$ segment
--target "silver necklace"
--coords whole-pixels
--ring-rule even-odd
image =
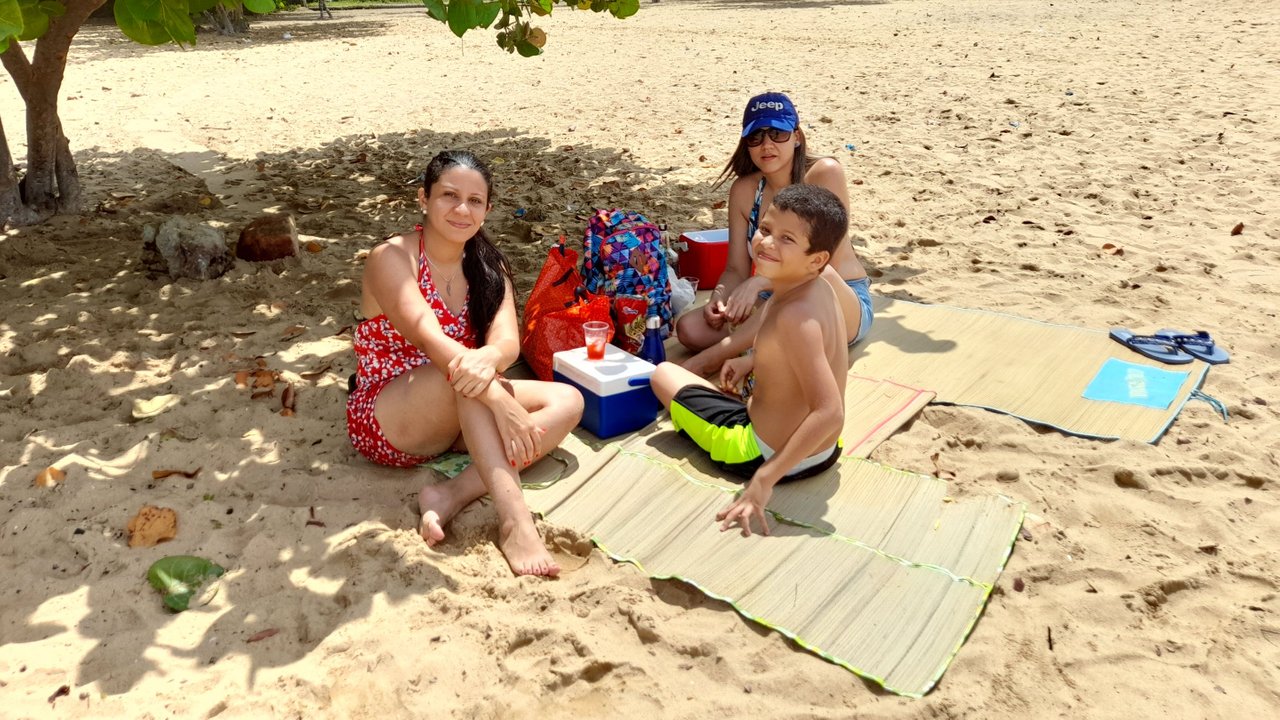
[[[447,295],[452,295],[452,284],[461,270],[461,263],[460,261],[458,268],[454,270],[451,276],[445,279],[445,289]],[[439,269],[439,264],[432,260],[426,252],[424,247],[423,252],[422,251],[423,256],[434,271]]]

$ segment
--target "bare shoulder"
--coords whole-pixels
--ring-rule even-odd
[[[730,210],[736,210],[745,214],[753,203],[756,189],[759,183],[759,172],[736,178],[730,187],[729,198]]]
[[[409,251],[409,234],[391,236],[371,249],[366,264],[366,272],[372,270],[377,272],[383,269],[405,267],[412,268],[415,261],[414,254]]]
[[[835,319],[836,298],[828,283],[819,279],[808,283],[802,291],[791,296],[788,300],[775,310],[778,324],[789,333],[795,333],[809,321],[815,321],[824,328]]]
[[[834,185],[843,188],[846,181],[845,172],[842,165],[833,157],[824,157],[819,159],[806,171],[805,178],[806,183],[830,187]]]

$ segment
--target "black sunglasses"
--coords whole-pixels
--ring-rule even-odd
[[[763,142],[767,133],[770,140],[775,143],[782,143],[787,142],[791,137],[794,131],[783,130],[775,128],[761,128],[745,136],[745,140],[748,147],[759,147]]]

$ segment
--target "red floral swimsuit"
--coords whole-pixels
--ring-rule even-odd
[[[433,458],[406,453],[393,447],[384,435],[374,413],[377,397],[386,385],[401,374],[430,362],[429,358],[393,327],[384,313],[374,318],[361,322],[355,330],[353,342],[358,364],[356,388],[349,396],[347,406],[348,435],[355,449],[372,462],[395,467],[414,467]],[[446,335],[468,348],[476,347],[466,305],[457,317],[448,308],[432,281],[428,263],[424,262],[425,237],[419,226],[419,269],[418,284]]]

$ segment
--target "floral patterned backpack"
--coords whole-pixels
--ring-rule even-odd
[[[596,210],[590,218],[584,236],[582,275],[586,289],[592,293],[606,296],[612,300],[620,296],[639,296],[647,300],[647,315],[660,317],[665,332],[670,332],[672,317],[670,299],[671,294],[667,261],[660,228],[638,213],[615,209],[611,210]]]

